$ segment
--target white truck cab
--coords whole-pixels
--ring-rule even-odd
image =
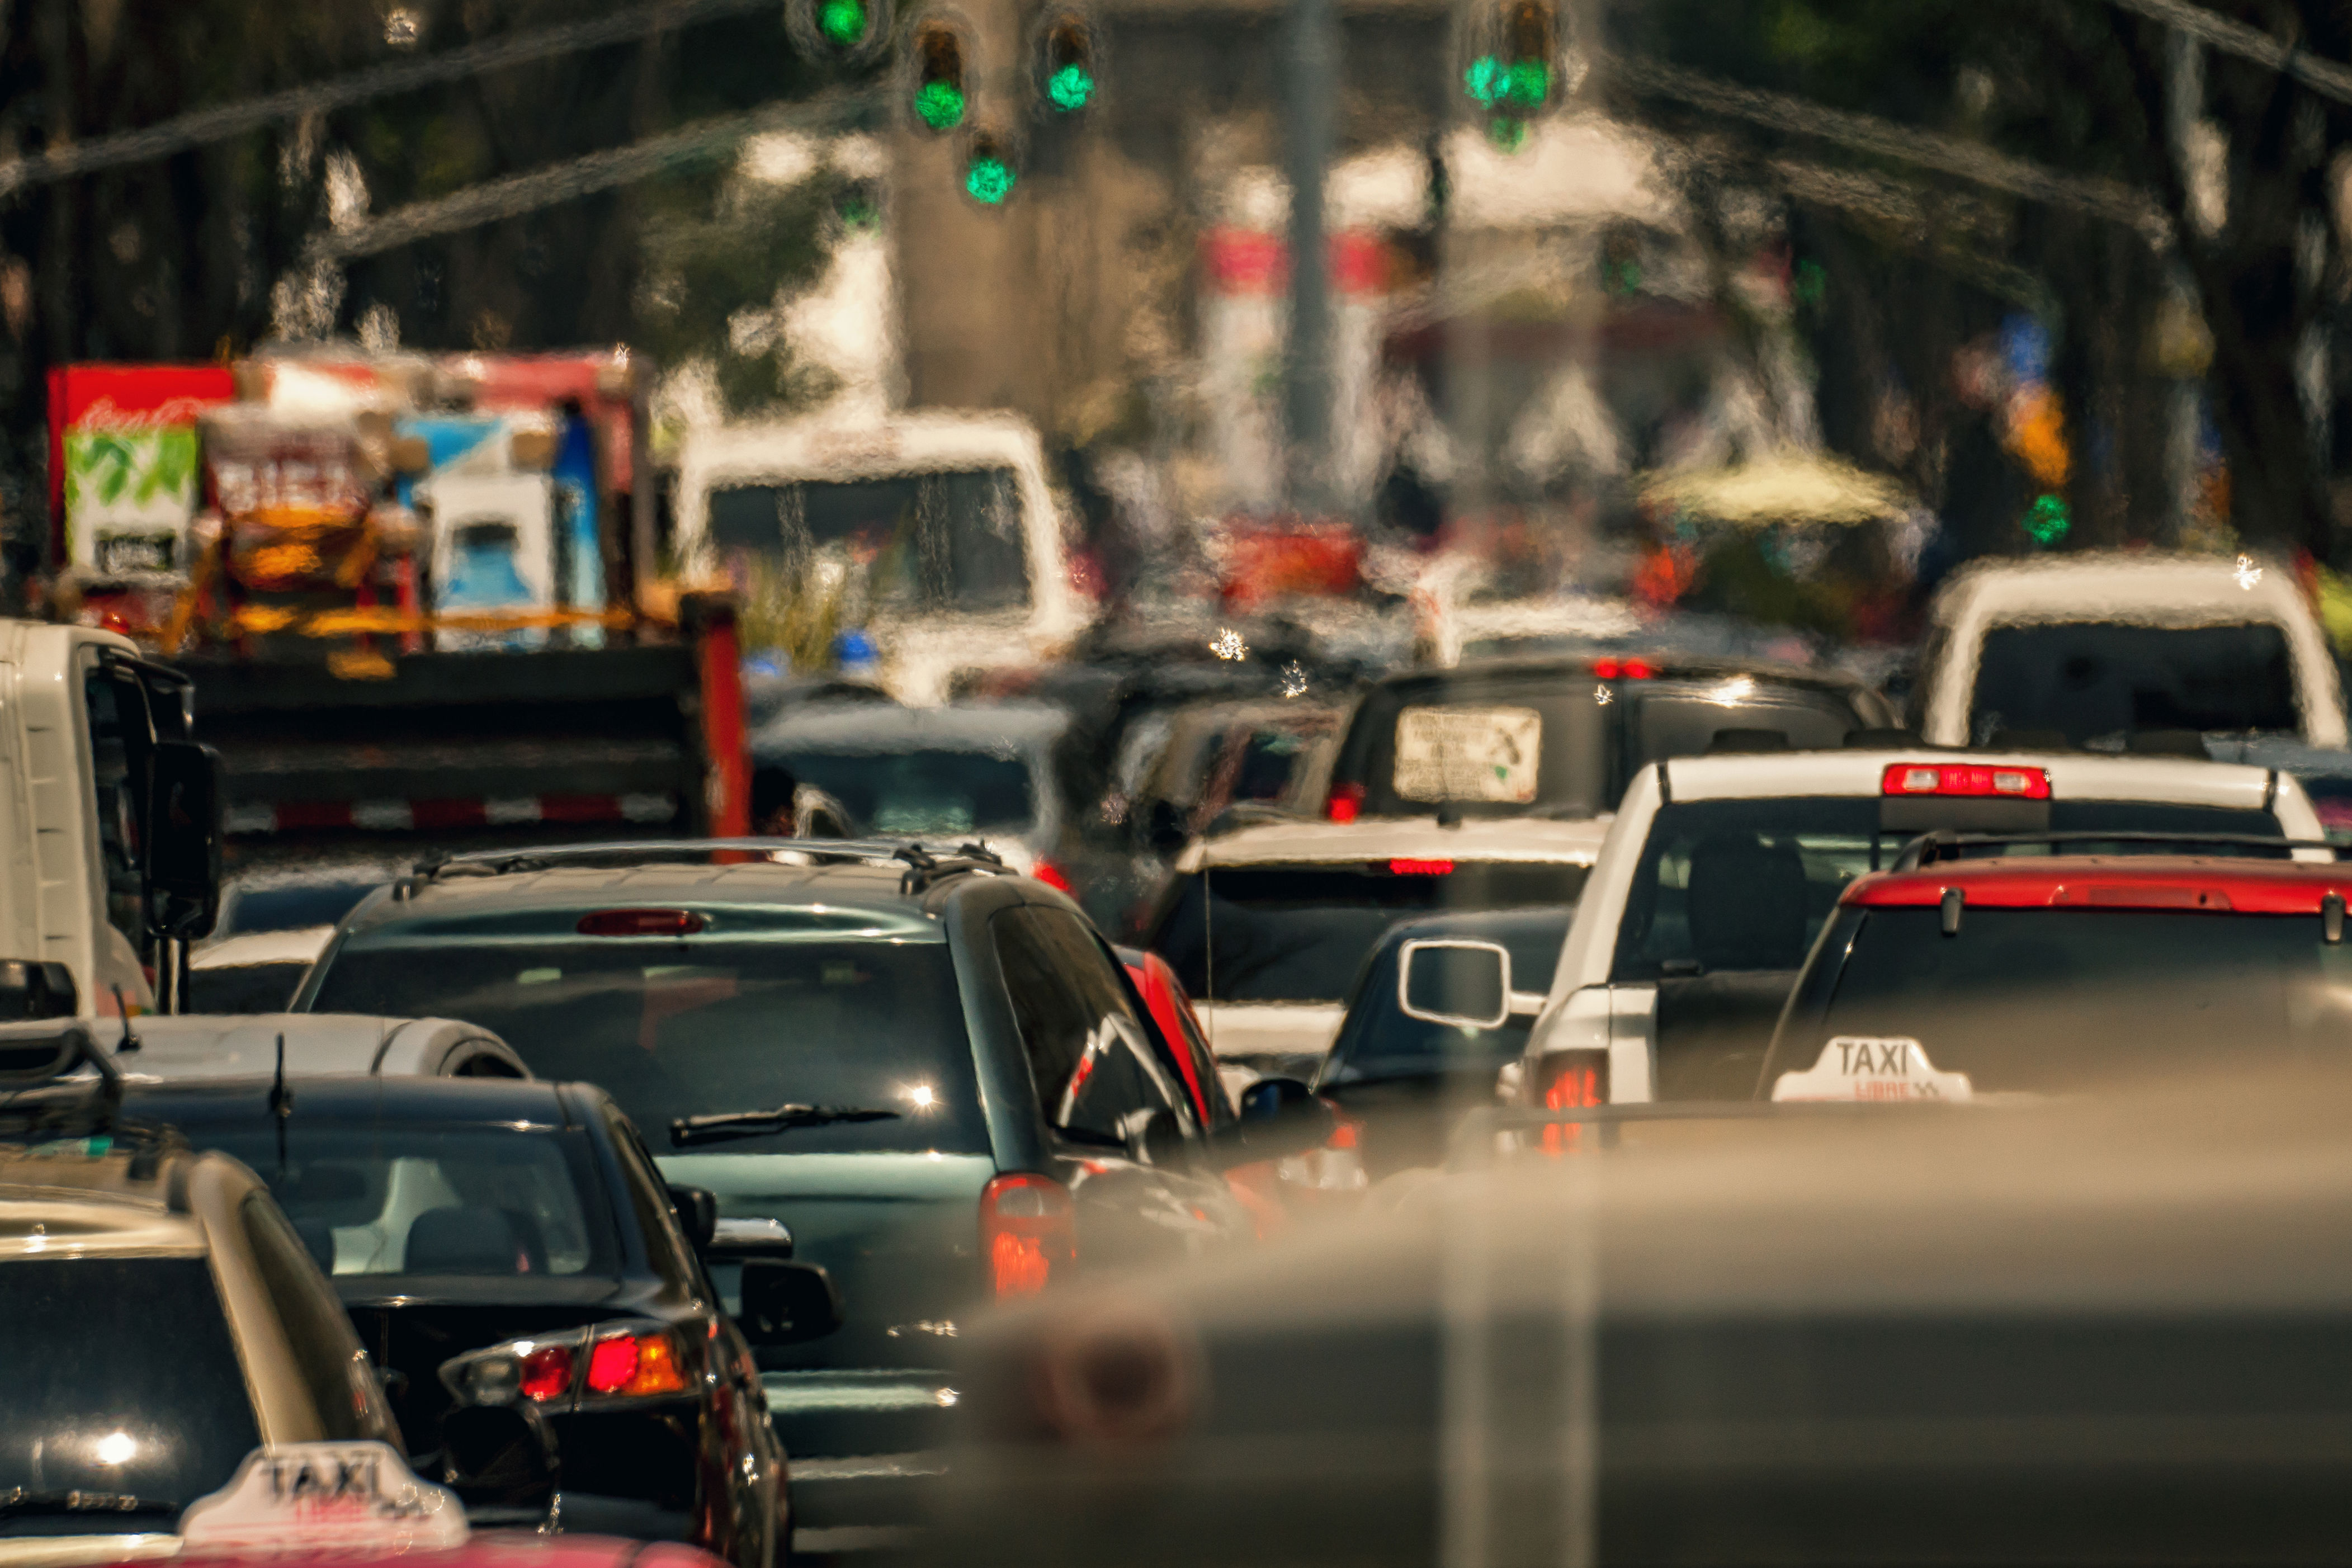
[[[2297,780],[2277,770],[2177,757],[1860,750],[1684,758],[1643,767],[1623,797],[1575,910],[1551,986],[1516,1073],[1507,1067],[1501,1092],[1522,1104],[1556,1110],[1604,1102],[1748,1099],[1790,984],[1846,884],[1863,872],[1891,867],[1907,840],[1935,828],[2000,833],[2189,833],[2321,839],[2320,822]]]
[[[2130,750],[2134,734],[2281,735],[2325,749],[2347,745],[2347,725],[2338,673],[2317,618],[2289,572],[2252,560],[2092,552],[2056,558],[1979,563],[1961,572],[1938,593],[1915,689],[1915,729],[1933,745],[2001,745],[2003,734],[2097,750]]]
[[[193,689],[177,673],[143,661],[129,639],[100,629],[0,618],[0,1007],[13,1016],[102,1015],[156,1007],[148,965],[159,942],[175,944],[207,931],[219,895],[218,787],[213,759],[188,741]]]
[[[865,618],[843,622],[877,645],[885,683],[903,700],[928,705],[944,700],[960,668],[1026,662],[1049,655],[1085,626],[1090,608],[1071,584],[1061,526],[1035,430],[1015,416],[920,412],[846,425],[826,420],[719,426],[688,435],[679,458],[677,541],[683,566],[692,574],[723,572],[746,560],[785,567],[801,582],[845,586],[851,606],[861,595],[851,576],[864,575]]]

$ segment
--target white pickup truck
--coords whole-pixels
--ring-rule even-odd
[[[83,1016],[155,1008],[158,996],[149,971],[162,976],[168,1008],[184,969],[185,943],[209,931],[218,905],[221,837],[217,759],[190,740],[194,691],[183,675],[142,659],[129,639],[97,629],[0,618],[0,1017]]]
[[[1748,1099],[1791,983],[1846,884],[1861,873],[1891,866],[1906,842],[1927,830],[2018,834],[2203,834],[2318,840],[2321,825],[2297,780],[2273,769],[2176,758],[1863,749],[1679,759],[1643,768],[1622,802],[1579,900],[1552,983],[1520,1062],[1504,1069],[1505,1098],[1548,1110],[1635,1100]]]

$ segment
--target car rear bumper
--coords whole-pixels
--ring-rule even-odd
[[[924,1512],[925,1489],[945,1471],[941,1454],[958,1393],[943,1372],[903,1369],[832,1369],[821,1371],[766,1372],[761,1378],[772,1422],[787,1451],[795,1552],[835,1552],[905,1544],[907,1532]]]

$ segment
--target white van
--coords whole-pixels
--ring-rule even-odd
[[[2336,668],[2317,619],[2288,572],[2252,561],[2114,552],[1983,563],[1963,570],[1937,595],[1914,697],[1916,730],[1927,743],[2138,750],[2162,731],[2179,750],[2189,737],[2284,737],[2313,747],[2343,748],[2347,728]]]
[[[871,608],[858,626],[880,654],[885,682],[902,701],[941,702],[957,670],[1046,658],[1087,624],[1090,608],[1070,582],[1058,513],[1048,488],[1039,439],[1034,428],[1015,416],[915,412],[847,425],[827,420],[716,427],[688,435],[678,462],[677,543],[683,567],[691,574],[721,573],[747,561],[778,563],[806,582],[864,573]]]

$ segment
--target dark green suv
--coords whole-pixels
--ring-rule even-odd
[[[957,1393],[944,1371],[960,1321],[987,1300],[1037,1290],[1076,1270],[1211,1249],[1249,1232],[1222,1169],[1318,1142],[1318,1106],[1296,1084],[1255,1085],[1242,1123],[1212,1141],[1188,1106],[1181,1078],[1110,951],[1067,898],[975,852],[941,857],[905,845],[745,841],[569,847],[447,859],[375,893],[347,916],[296,996],[297,1010],[460,1016],[497,1031],[541,1077],[601,1083],[643,1131],[668,1182],[717,1195],[713,1278],[733,1303],[740,1258],[784,1251],[826,1267],[841,1289],[846,1326],[830,1339],[758,1352],[770,1408],[789,1452],[801,1550],[847,1546],[907,1519]]]

